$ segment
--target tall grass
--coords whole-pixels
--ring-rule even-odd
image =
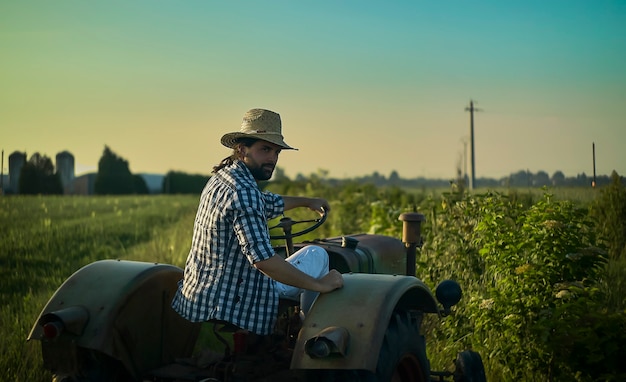
[[[173,263],[180,265],[188,250],[194,213],[197,206],[197,197],[189,196],[65,197],[18,196],[0,198],[0,231],[2,235],[0,242],[0,319],[0,381],[49,381],[52,377],[43,369],[39,343],[25,341],[41,310],[56,289],[73,273],[83,266],[97,260],[114,258]]]

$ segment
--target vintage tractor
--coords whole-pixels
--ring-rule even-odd
[[[445,317],[461,297],[461,289],[456,281],[444,280],[436,287],[435,298],[427,286],[415,276],[416,250],[421,241],[421,223],[425,218],[419,213],[406,213],[399,216],[403,223],[403,240],[381,235],[360,234],[316,240],[294,244],[293,238],[313,230],[324,222],[326,215],[314,220],[296,221],[286,217],[275,228],[282,228],[284,234],[272,238],[285,240],[285,244],[275,248],[278,254],[286,257],[303,246],[312,243],[325,248],[329,255],[331,267],[344,274],[344,288],[320,295],[312,302],[281,300],[275,332],[272,336],[260,337],[237,330],[226,322],[191,323],[182,318],[169,306],[183,271],[174,265],[116,260],[98,261],[81,268],[64,282],[47,303],[27,338],[41,341],[44,367],[52,372],[54,381],[191,381],[200,382],[257,381],[422,381],[485,381],[484,366],[478,353],[468,350],[458,353],[454,371],[432,371],[427,357],[425,339],[421,332],[422,320],[427,313]],[[201,325],[209,325],[222,346],[199,353],[198,341]],[[304,222],[312,225],[299,232],[292,232],[292,226]]]

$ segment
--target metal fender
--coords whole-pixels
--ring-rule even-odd
[[[191,353],[199,330],[199,325],[191,323],[181,317],[171,308],[170,304],[182,275],[182,269],[171,265],[119,260],[102,260],[84,266],[67,279],[54,294],[43,309],[28,338],[41,340],[45,366],[52,369],[76,366],[69,358],[76,357],[76,348],[92,349],[121,361],[128,371],[137,376],[143,372]]]
[[[421,280],[411,276],[376,274],[344,274],[344,287],[330,293],[319,295],[306,316],[295,347],[291,365],[291,369],[358,369],[375,371],[379,353],[391,315],[396,310],[418,310],[428,313],[439,313],[437,303],[430,290]],[[325,333],[329,333],[325,341],[330,344],[327,348],[327,356],[310,355],[313,341],[326,335]],[[337,340],[332,338],[342,337]]]

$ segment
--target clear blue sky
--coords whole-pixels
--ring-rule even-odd
[[[463,163],[464,141],[469,140],[469,113],[464,110],[472,98],[482,110],[475,115],[476,176],[497,178],[521,170],[592,174],[592,142],[596,144],[597,173],[609,175],[613,169],[626,176],[626,1],[272,1],[144,0],[122,1],[22,1],[0,2],[0,148],[5,151],[5,174],[8,155],[16,150],[53,156],[66,149],[76,156],[77,174],[95,169],[105,145],[129,161],[132,173],[179,171],[208,174],[212,166],[231,153],[218,142],[222,134],[238,130],[245,110],[258,106],[280,112],[286,141],[301,150],[282,153],[279,165],[291,176],[325,170],[337,178],[396,171],[403,177],[452,178]]]

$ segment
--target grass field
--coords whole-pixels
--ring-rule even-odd
[[[189,249],[195,212],[198,200],[197,196],[160,196],[79,197],[59,196],[17,196],[0,198],[0,334],[3,339],[0,343],[0,381],[51,381],[51,375],[43,369],[40,345],[37,341],[27,342],[26,338],[45,304],[57,288],[72,274],[83,266],[100,259],[122,259],[166,263],[182,267]],[[556,198],[576,201],[585,204],[591,202],[597,193],[594,189],[553,190]],[[544,192],[539,189],[498,191],[522,199],[538,200]]]
[[[69,276],[83,266],[100,259],[125,259],[169,263],[182,266],[189,248],[194,216],[197,205],[197,196],[134,196],[112,197],[8,197],[0,198],[0,283],[0,355],[0,381],[51,381],[51,376],[42,367],[40,343],[25,341],[41,310],[52,294]]]

